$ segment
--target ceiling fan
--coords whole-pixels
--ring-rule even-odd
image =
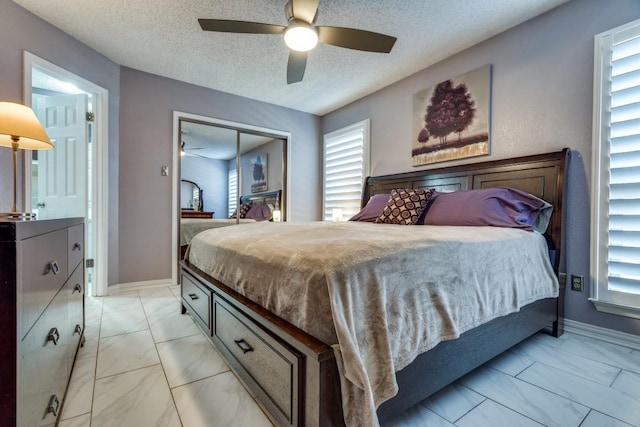
[[[206,157],[192,152],[194,150],[200,150],[204,148],[205,147],[195,147],[187,148],[186,145],[185,141],[181,141],[181,155],[191,155],[199,157]]]
[[[291,49],[288,60],[287,73],[287,83],[291,84],[302,81],[306,67],[308,51],[314,48],[318,42],[345,48],[364,51],[386,53],[390,52],[397,38],[395,37],[368,31],[350,28],[319,26],[315,25],[318,9],[319,0],[289,0],[285,6],[285,14],[288,22],[288,26],[243,21],[210,19],[198,19],[202,29],[208,31],[256,34],[284,34],[285,43]]]

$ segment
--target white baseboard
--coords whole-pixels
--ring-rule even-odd
[[[169,279],[158,279],[160,280],[155,280],[135,282],[124,283],[108,286],[108,295],[113,295],[118,293],[132,291],[150,289],[171,286],[176,285]]]
[[[567,319],[565,319],[565,331],[611,343],[631,348],[636,350],[640,350],[640,336],[617,331]]]

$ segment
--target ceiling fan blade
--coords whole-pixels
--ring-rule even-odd
[[[207,19],[198,19],[199,24],[203,30],[208,31],[257,34],[283,34],[286,28],[287,27],[283,26],[261,23],[242,21],[229,20]]]
[[[186,143],[187,142],[183,141],[181,143],[181,150],[184,151],[199,150],[205,148],[203,147],[194,147],[188,148],[186,147]]]
[[[300,52],[291,50],[289,54],[288,64],[287,69],[287,84],[296,83],[302,81],[305,72],[308,53],[306,52]]]
[[[319,42],[345,48],[364,51],[385,53],[389,53],[393,47],[397,39],[395,37],[369,31],[349,28],[317,26]]]
[[[206,158],[208,159],[209,157],[195,153],[194,153],[190,151],[184,151],[184,155],[188,157],[193,157]]]
[[[297,19],[302,20],[310,24],[314,22],[318,8],[319,0],[290,0],[289,4],[286,5],[291,7],[291,16]]]

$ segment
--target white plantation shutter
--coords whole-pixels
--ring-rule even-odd
[[[592,299],[599,310],[640,318],[640,20],[596,37],[596,84],[594,156],[594,225],[592,235],[592,265],[594,281],[592,288]]]
[[[238,196],[237,189],[237,169],[231,169],[228,173],[228,218],[232,215],[236,208],[237,200]]]
[[[342,209],[342,217],[346,220],[360,211],[363,185],[364,181],[369,172],[369,119],[342,129],[326,134],[324,140],[323,220],[333,220],[333,209]]]

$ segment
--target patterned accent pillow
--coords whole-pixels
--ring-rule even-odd
[[[417,224],[422,214],[428,205],[430,199],[434,192],[434,189],[425,190],[419,189],[395,189],[391,191],[391,195],[383,211],[375,221],[375,223],[397,224],[404,225],[413,225]]]
[[[251,207],[251,205],[250,204],[246,204],[242,203],[244,204],[240,204],[239,213],[239,218],[245,218],[247,213]],[[238,212],[237,208],[229,218],[230,219],[235,219]]]

